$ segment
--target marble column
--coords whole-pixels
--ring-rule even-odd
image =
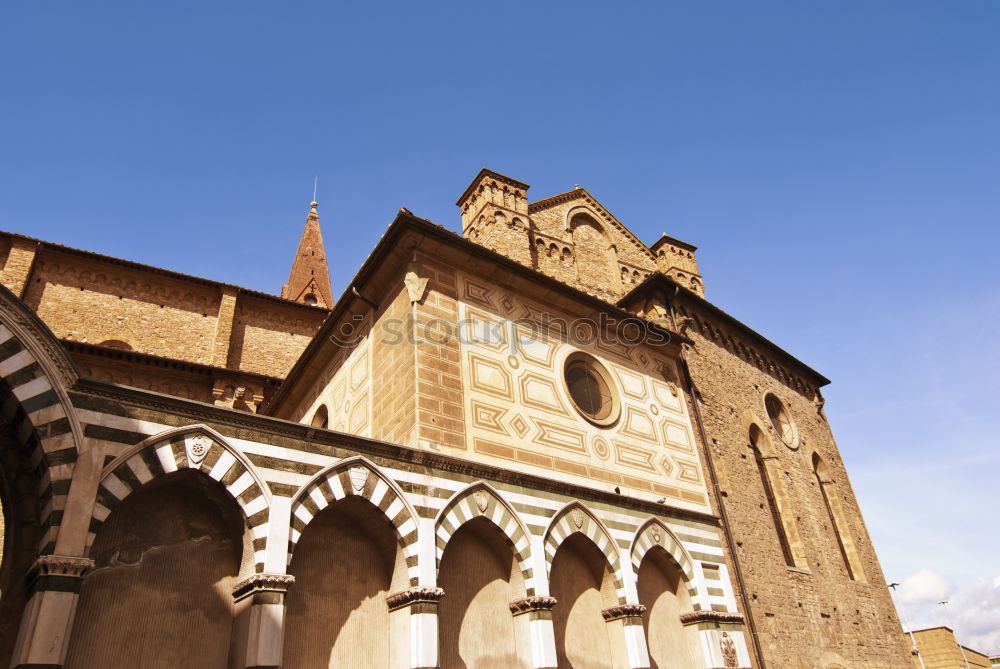
[[[681,622],[686,626],[697,626],[699,637],[706,667],[725,669],[750,669],[751,663],[744,630],[745,619],[740,613],[703,610],[681,614]]]
[[[552,615],[552,610],[557,603],[556,598],[549,596],[531,596],[510,603],[509,608],[515,620],[515,627],[518,640],[526,640],[530,655],[529,665],[533,669],[555,669],[557,664],[554,629]]]
[[[409,669],[439,669],[438,603],[445,594],[443,589],[438,587],[412,587],[405,590],[391,594],[385,599],[390,613],[390,626],[397,629],[397,622],[394,618],[405,618],[409,624],[410,658]]]
[[[624,656],[629,669],[649,669],[650,662],[642,619],[642,615],[646,607],[640,604],[622,604],[602,611],[602,615],[605,621],[609,626],[609,636],[614,646],[618,647],[620,656]]]
[[[244,665],[248,669],[279,669],[282,661],[284,634],[285,608],[284,598],[288,588],[296,581],[293,576],[285,574],[260,573],[252,575],[238,582],[234,587],[232,593],[237,606],[249,604],[249,611],[243,612],[247,617],[247,643]]]
[[[56,555],[43,555],[38,558],[29,571],[28,580],[29,598],[24,610],[14,652],[12,666],[16,669],[58,669],[64,665],[83,578],[94,566],[94,561],[87,558]]]

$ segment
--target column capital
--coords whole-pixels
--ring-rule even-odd
[[[543,612],[550,612],[558,602],[555,597],[547,596],[532,596],[513,601],[509,605],[509,609],[514,617],[527,613]]]
[[[233,586],[232,595],[235,601],[240,601],[248,597],[254,597],[254,603],[277,603],[283,597],[287,590],[295,581],[295,577],[289,574],[257,573],[241,580]]]
[[[79,593],[83,577],[96,566],[93,560],[85,557],[56,555],[40,555],[28,571],[28,586],[30,591],[55,591]]]
[[[639,620],[646,609],[645,605],[639,604],[623,604],[602,610],[602,616],[606,622],[611,622],[617,620],[624,620],[626,624],[642,624]]]
[[[425,613],[436,612],[438,603],[445,593],[441,587],[413,587],[408,589],[391,594],[386,597],[386,601],[389,611],[411,606],[418,605],[419,610],[414,612]]]

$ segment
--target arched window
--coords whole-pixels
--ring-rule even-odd
[[[831,477],[828,468],[818,453],[813,453],[812,459],[815,474],[831,523],[846,568],[851,579],[857,581],[864,581],[865,577],[862,565],[854,543],[851,537],[849,527],[839,497],[835,483]]]
[[[119,340],[106,340],[97,344],[102,347],[111,348],[124,351],[132,351],[133,347],[126,342]]]
[[[789,498],[778,468],[767,437],[758,425],[751,424],[749,430],[749,438],[756,462],[764,493],[785,563],[790,567],[804,568],[808,567],[795,519],[791,511]]]
[[[328,411],[325,405],[321,405],[315,412],[310,422],[310,426],[326,429],[328,426]]]
[[[779,437],[785,444],[791,448],[797,448],[798,444],[798,435],[796,426],[782,402],[773,394],[769,393],[764,398],[766,411],[773,427]]]

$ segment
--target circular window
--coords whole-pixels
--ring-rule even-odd
[[[791,448],[796,448],[798,445],[797,430],[795,425],[781,401],[774,394],[767,394],[764,399],[766,411],[771,423],[779,437],[785,444]]]
[[[614,383],[606,368],[591,356],[577,352],[567,357],[564,368],[564,380],[569,396],[578,412],[591,422],[600,426],[611,426],[618,418],[620,411],[620,403],[614,389]]]

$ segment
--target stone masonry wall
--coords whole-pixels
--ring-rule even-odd
[[[264,299],[249,295],[241,295],[236,306],[235,317],[227,367],[277,377],[284,377],[295,363],[318,329],[326,315],[324,311],[312,310],[307,311],[293,305]]]
[[[467,447],[462,390],[462,380],[459,341],[455,327],[459,320],[457,298],[457,275],[453,268],[422,255],[417,257],[421,275],[429,280],[422,300],[416,304],[414,312],[416,341],[418,445],[435,449],[438,443],[463,449]]]
[[[683,315],[694,317],[685,333],[695,341],[688,356],[691,373],[702,402],[702,413],[727,512],[767,666],[785,669],[810,669],[838,663],[855,668],[896,668],[908,665],[908,652],[899,639],[900,626],[879,565],[830,428],[811,388],[797,389],[764,371],[768,366],[739,353],[744,349],[691,303]],[[759,426],[769,434],[789,498],[790,512],[797,523],[809,569],[787,567],[742,417],[752,411]],[[821,456],[832,473],[855,546],[861,558],[866,581],[854,581],[850,577],[811,463],[814,451]],[[795,451],[785,446],[772,427],[764,406],[764,395],[772,392],[780,399],[796,424],[801,442]]]
[[[212,287],[185,283],[161,275],[153,279],[141,272],[125,267],[109,266],[59,254],[47,254],[37,259],[24,298],[25,303],[42,318],[57,337],[94,344],[110,340],[122,341],[138,352],[203,364],[211,364],[220,296]]]
[[[416,406],[415,350],[406,334],[412,325],[410,300],[407,292],[401,283],[388,293],[395,296],[384,309],[373,330],[372,339],[373,433],[374,438],[398,444],[413,446],[416,438],[415,418]]]
[[[259,296],[232,286],[176,275],[83,252],[69,251],[19,236],[0,234],[0,281],[37,313],[58,338],[99,345],[105,342],[122,342],[134,351],[175,360],[256,373],[279,378],[285,376],[326,317],[328,311]],[[200,390],[190,396],[203,397]]]

